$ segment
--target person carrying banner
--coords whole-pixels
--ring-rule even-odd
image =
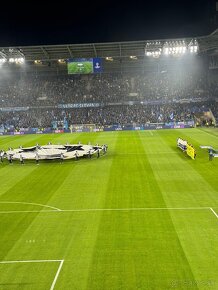
[[[13,155],[9,154],[7,156],[9,163],[10,164],[12,164],[12,156]]]
[[[62,152],[60,154],[60,161],[62,164],[64,160],[64,156]]]
[[[1,163],[3,163],[4,153],[1,149],[0,151],[0,157]]]
[[[36,152],[35,161],[36,159],[36,164],[39,165],[39,156],[38,152]]]
[[[107,150],[107,145],[105,143],[103,146],[103,154],[106,154]]]
[[[213,159],[213,150],[211,149],[208,150],[209,154],[209,161],[212,161]]]
[[[20,156],[20,164],[23,165],[24,165],[24,159],[21,153]]]

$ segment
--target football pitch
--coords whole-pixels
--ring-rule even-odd
[[[13,136],[0,136],[0,149],[4,149],[46,144],[50,141],[54,144],[77,143],[108,144],[108,153],[98,158],[63,161],[62,165],[59,161],[40,162],[39,167],[31,160],[22,165],[17,161],[10,165],[6,159],[0,166],[0,290],[118,290],[218,289],[218,157],[209,162],[206,149],[200,149],[199,145],[209,145],[218,150],[218,129],[181,129],[173,130],[109,132]],[[178,136],[186,140],[196,148],[197,155],[194,161],[178,148],[176,143]]]

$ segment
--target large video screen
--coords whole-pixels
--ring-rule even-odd
[[[68,70],[68,74],[87,74],[98,73],[102,72],[102,62],[101,58],[77,58],[73,59],[68,59],[67,66]]]

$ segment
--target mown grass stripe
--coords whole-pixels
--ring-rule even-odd
[[[88,281],[88,289],[100,289],[99,284],[104,289],[167,289],[170,285],[170,280],[177,276],[178,271],[183,273],[182,277],[185,279],[190,279],[194,280],[192,270],[187,260],[168,211],[159,211],[152,215],[150,211],[137,211],[115,212],[107,211],[102,214],[101,222],[99,226],[97,239]],[[105,208],[115,208],[123,206],[128,207],[166,207],[163,197],[147,156],[137,155],[132,157],[126,158],[114,157],[110,173],[110,179],[107,190],[107,197],[105,201]],[[116,147],[116,152],[129,153],[135,152],[137,153],[146,152],[137,132],[122,132]],[[128,140],[128,144],[122,141],[126,136]],[[177,262],[177,271],[175,268],[175,259]],[[142,142],[147,142],[144,138]],[[158,261],[154,260],[158,257]]]

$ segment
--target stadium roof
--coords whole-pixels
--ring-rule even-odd
[[[218,54],[218,30],[217,28],[214,32],[207,36],[197,38],[198,44],[199,44],[200,52],[208,52],[212,54]]]
[[[162,47],[167,42],[179,42],[183,41],[188,47],[193,41],[197,41],[199,48],[199,52],[207,52],[213,54],[218,54],[218,29],[214,31],[214,32],[207,36],[188,38],[172,39],[150,40],[137,41],[119,42],[97,43],[75,44],[51,45],[29,46],[4,47],[0,47],[0,57],[7,59],[11,58],[15,58],[24,57],[26,61],[33,61],[37,60],[48,61],[59,60],[57,59],[79,58],[100,57],[104,58],[109,57],[118,58],[134,56],[138,57],[145,55],[146,46],[154,44],[154,50],[158,47]]]

